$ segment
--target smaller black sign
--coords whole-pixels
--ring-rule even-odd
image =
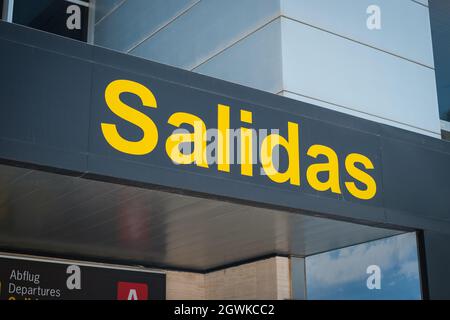
[[[124,300],[165,300],[165,274],[144,270],[98,265],[88,265],[83,263],[67,261],[37,259],[25,257],[0,255],[0,300]]]
[[[13,22],[37,29],[56,34],[66,37],[86,42],[87,41],[89,8],[89,2],[85,0],[78,3],[74,3],[70,1],[52,0],[42,1],[14,0]]]

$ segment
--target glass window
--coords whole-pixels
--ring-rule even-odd
[[[446,121],[450,121],[450,40],[450,1],[446,0],[429,0],[429,6],[431,23],[433,44],[434,58],[438,96],[440,113],[440,118]]]
[[[315,255],[306,258],[306,282],[307,298],[312,300],[321,299],[354,299],[358,300],[395,299],[407,299],[418,300],[422,298],[416,237],[416,233],[407,233],[400,235]]]
[[[88,13],[89,15],[88,1],[82,1],[87,5],[82,5],[79,3],[74,3],[64,0],[41,0],[37,1],[23,0],[14,0],[13,22],[56,34],[78,40],[87,41],[88,27]]]

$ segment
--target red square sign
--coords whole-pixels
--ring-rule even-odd
[[[117,298],[119,300],[148,300],[148,285],[145,283],[120,282],[119,283],[118,281],[118,285]]]

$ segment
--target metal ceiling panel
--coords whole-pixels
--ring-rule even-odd
[[[391,230],[256,207],[210,199],[199,198],[185,195],[91,180],[48,172],[5,165],[0,165],[0,242],[3,249],[73,257],[88,259],[93,258],[151,266],[204,271],[263,256],[278,254],[304,256],[397,234],[400,231]]]

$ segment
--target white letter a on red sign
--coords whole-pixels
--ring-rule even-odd
[[[137,293],[135,289],[130,289],[128,297],[127,301],[128,300],[139,300],[137,296]]]

